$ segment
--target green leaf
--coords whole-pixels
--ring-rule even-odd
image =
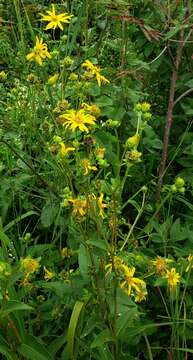
[[[22,220],[30,216],[35,215],[40,215],[35,211],[31,210],[27,212],[28,213],[23,214],[20,216],[19,216],[13,220],[2,229],[5,231],[5,232],[18,223]]]
[[[43,345],[39,342],[38,341],[34,336],[28,335],[25,342],[20,345],[18,349],[18,351],[20,354],[28,359],[33,360],[53,360],[53,358]]]
[[[102,331],[96,336],[95,337],[94,341],[91,344],[91,348],[100,347],[105,343],[108,342],[113,341],[112,334],[111,334],[109,329],[106,329]]]
[[[74,306],[74,308],[71,316],[67,334],[67,345],[62,355],[62,360],[65,360],[69,358],[75,360],[74,349],[75,336],[76,330],[78,323],[81,311],[82,311],[84,304],[83,302],[79,301],[77,301]]]
[[[188,233],[187,230],[183,230],[185,229],[181,226],[180,222],[180,219],[178,218],[173,224],[170,230],[170,237],[172,242],[175,242],[179,241],[184,240],[188,237]]]
[[[134,308],[130,308],[127,312],[124,312],[119,318],[117,322],[117,336],[119,336],[121,332],[121,331],[125,331],[127,327],[129,327],[131,324],[131,322],[135,317],[137,313],[137,308],[133,307]]]
[[[55,356],[58,351],[59,351],[66,341],[66,336],[62,335],[63,336],[60,336],[55,339],[49,344],[48,349],[52,356]]]
[[[0,354],[4,355],[6,358],[6,360],[16,360],[19,359],[15,357],[15,354],[12,354],[12,353],[9,348],[3,345],[0,345]]]
[[[93,240],[95,239],[87,241],[87,243],[92,245],[96,247],[106,251],[110,251],[110,247],[108,243],[104,240]]]
[[[88,279],[88,270],[91,265],[91,262],[88,250],[85,246],[81,244],[78,253],[78,258],[79,266],[82,277],[86,280]]]
[[[45,228],[50,226],[54,221],[58,213],[59,209],[58,205],[57,205],[53,203],[48,203],[43,207],[40,219],[42,224]]]
[[[14,300],[8,300],[5,305],[3,305],[0,311],[0,317],[6,317],[9,313],[17,311],[32,311],[33,309],[32,307],[28,305],[18,301]]]
[[[54,282],[47,283],[43,282],[40,282],[42,288],[44,288],[46,290],[53,291],[58,297],[63,298],[65,294],[70,294],[72,293],[72,289],[70,284],[66,284],[60,281],[56,281]]]

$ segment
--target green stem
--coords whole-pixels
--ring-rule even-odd
[[[144,193],[143,192],[143,197],[141,206],[140,210],[139,210],[135,220],[129,231],[129,232],[120,250],[120,251],[124,251],[123,250],[129,239],[135,227],[135,226],[142,214],[144,209],[145,201],[146,194]]]

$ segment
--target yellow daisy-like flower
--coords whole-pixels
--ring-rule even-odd
[[[35,259],[33,259],[29,256],[25,258],[20,260],[22,270],[27,274],[31,274],[37,271],[38,270],[40,265],[39,264],[39,260]]]
[[[97,65],[92,64],[92,62],[88,60],[86,60],[82,65],[83,68],[86,68],[87,71],[93,75],[96,79],[99,87],[101,86],[102,82],[105,83],[110,83],[110,81],[102,75],[100,74],[101,70],[100,67],[96,66]]]
[[[147,295],[147,291],[145,287],[145,289],[142,288],[135,296],[134,301],[135,299],[135,302],[139,303],[144,300],[146,300]]]
[[[84,174],[82,175],[88,175],[90,171],[97,171],[97,167],[92,165],[91,164],[89,160],[87,159],[83,159],[81,162],[81,164],[84,170]]]
[[[72,213],[73,216],[77,216],[84,217],[86,214],[88,210],[88,203],[86,199],[80,199],[76,198],[78,199],[69,199],[68,201],[73,204],[73,208]]]
[[[58,27],[62,30],[64,29],[62,23],[69,23],[73,15],[71,15],[67,13],[56,14],[55,7],[52,3],[52,11],[47,11],[45,12],[49,15],[39,14],[43,17],[39,20],[48,22],[48,24],[45,29],[46,30],[52,29],[56,29]]]
[[[87,124],[92,126],[95,125],[96,118],[95,117],[91,115],[86,113],[84,109],[78,110],[78,111],[71,109],[72,110],[68,110],[65,114],[59,116],[59,118],[65,127],[70,129],[73,132],[75,132],[77,128],[78,129],[81,131],[88,133],[89,131]]]
[[[103,199],[104,195],[102,192],[100,196],[99,197],[98,199],[97,197],[97,203],[99,210],[99,217],[100,215],[103,219],[105,216],[104,209],[107,208],[107,204],[103,203]]]
[[[92,114],[96,117],[99,117],[101,113],[101,111],[99,107],[95,104],[90,105],[86,103],[83,103],[82,106],[86,111]]]
[[[175,268],[171,268],[171,270],[166,270],[166,274],[165,277],[167,280],[168,284],[172,291],[173,290],[176,288],[176,287],[179,282],[180,284],[180,274],[176,272],[176,269]]]
[[[68,147],[62,142],[58,145],[60,145],[59,154],[60,155],[63,157],[67,156],[69,152],[73,151],[76,149],[73,147]]]
[[[140,293],[141,292],[141,288],[145,288],[146,286],[145,282],[142,280],[138,278],[134,277],[135,269],[135,267],[132,267],[130,268],[125,265],[125,281],[119,286],[122,288],[127,292],[128,296],[131,296],[133,289],[136,293]]]
[[[170,259],[166,259],[159,256],[157,256],[156,259],[151,261],[151,262],[155,268],[156,272],[157,273],[163,276],[166,272],[167,268],[167,263],[169,263],[173,261]]]
[[[27,55],[26,57],[28,61],[34,61],[40,65],[42,65],[43,61],[46,57],[50,59],[51,57],[50,53],[48,51],[47,44],[43,43],[43,39],[39,39],[36,35],[36,43],[34,48],[33,51],[28,54]]]
[[[44,266],[44,279],[47,281],[51,280],[54,276],[54,273],[50,271]]]

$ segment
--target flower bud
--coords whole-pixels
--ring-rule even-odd
[[[177,177],[175,181],[175,184],[178,189],[183,187],[185,183],[184,179],[180,177]]]
[[[151,104],[147,103],[148,102],[144,102],[141,104],[141,108],[142,112],[146,113],[147,112],[150,110]]]
[[[137,147],[139,143],[140,137],[140,135],[137,134],[133,135],[134,136],[128,138],[126,142],[126,147],[128,148]]]

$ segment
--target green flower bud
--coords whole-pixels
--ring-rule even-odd
[[[141,111],[142,110],[141,103],[137,103],[135,106],[135,110],[137,111]]]
[[[147,193],[148,189],[148,187],[144,185],[141,189],[141,190],[143,193]]]
[[[183,187],[185,184],[185,182],[183,178],[179,177],[177,177],[175,181],[175,184],[178,189]]]
[[[152,118],[152,114],[149,112],[145,112],[143,116],[144,116],[144,119],[148,121],[149,120]]]
[[[146,113],[147,112],[150,110],[151,106],[152,105],[146,102],[144,102],[141,104],[141,108],[142,112]]]
[[[177,188],[175,184],[173,184],[172,186],[171,184],[171,189],[172,193],[176,193],[177,192]]]
[[[179,193],[180,193],[184,194],[185,192],[185,187],[181,187],[178,189]]]

